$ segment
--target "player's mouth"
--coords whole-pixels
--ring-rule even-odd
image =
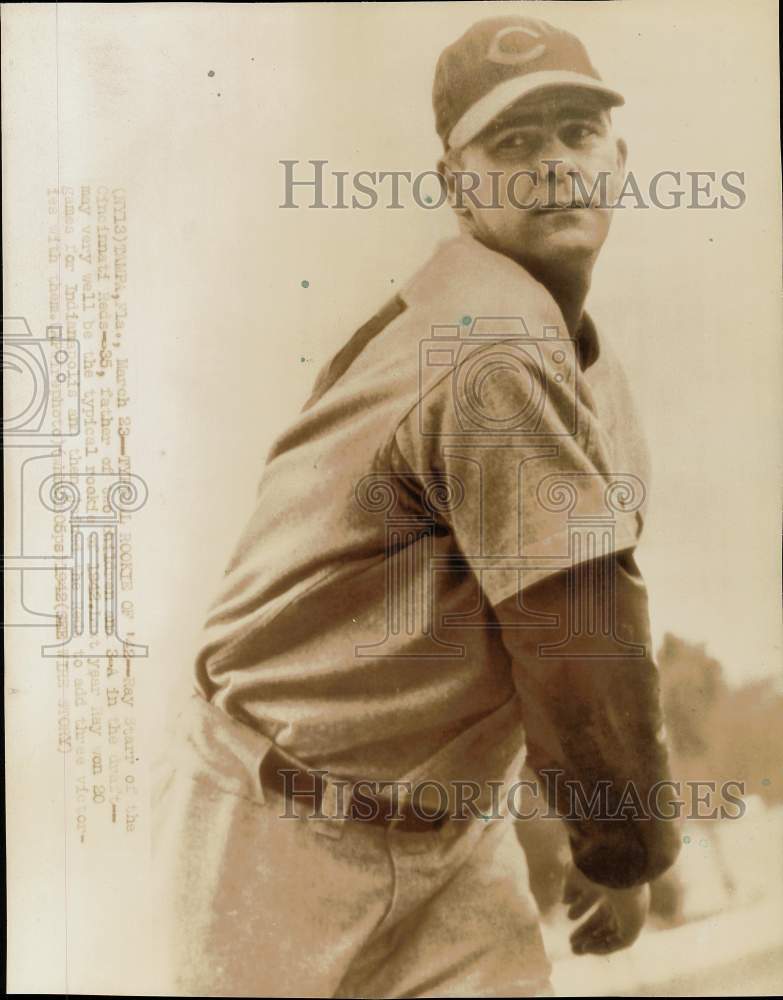
[[[587,209],[587,206],[582,203],[575,203],[555,203],[542,205],[535,208],[534,211],[540,213],[579,211]]]

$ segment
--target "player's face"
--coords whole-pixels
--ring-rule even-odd
[[[500,116],[459,154],[460,168],[480,175],[476,196],[481,207],[464,198],[475,234],[490,247],[519,260],[545,264],[577,262],[594,259],[605,240],[610,222],[610,205],[618,193],[625,162],[625,145],[612,134],[609,115],[598,98],[585,90],[565,89],[527,98]]]

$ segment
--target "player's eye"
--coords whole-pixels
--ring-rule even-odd
[[[561,137],[569,146],[583,146],[589,143],[601,133],[600,127],[596,124],[591,122],[576,122],[566,125],[561,131]]]
[[[532,152],[540,142],[540,137],[538,132],[528,129],[513,129],[502,133],[493,145],[494,151],[503,154],[520,154]]]

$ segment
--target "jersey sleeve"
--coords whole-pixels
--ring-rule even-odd
[[[513,676],[525,729],[528,765],[540,776],[550,805],[564,820],[575,864],[592,882],[616,888],[629,888],[660,876],[676,859],[680,845],[679,815],[666,744],[658,669],[653,656],[646,587],[632,554],[625,552],[595,562],[590,596],[599,618],[615,627],[587,630],[578,638],[572,635],[573,618],[569,611],[575,594],[586,592],[584,568],[546,580],[526,592],[527,610],[556,617],[556,627],[503,628],[503,640],[511,657]],[[507,624],[519,618],[509,600],[498,613]],[[602,577],[609,586],[598,585]]]
[[[449,499],[441,514],[461,554],[479,579],[483,590],[493,605],[553,574],[636,545],[641,526],[639,511],[647,490],[640,478],[627,470],[611,468],[604,436],[587,387],[582,387],[573,340],[529,340],[471,345],[447,373],[421,393],[416,406],[406,416],[394,434],[395,461],[414,477],[439,481]]]

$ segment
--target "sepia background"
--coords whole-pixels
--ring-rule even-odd
[[[138,676],[137,712],[150,741],[170,714],[178,691],[187,688],[200,624],[245,519],[271,442],[301,407],[322,364],[456,228],[447,208],[427,212],[406,196],[401,210],[283,209],[283,159],[328,160],[327,170],[428,171],[439,157],[429,93],[439,51],[480,17],[515,11],[542,17],[582,37],[603,78],[627,97],[613,118],[629,146],[629,166],[641,180],[663,170],[744,171],[747,200],[739,210],[617,211],[587,306],[626,364],[649,439],[654,469],[652,504],[638,561],[647,580],[672,729],[683,733],[675,759],[682,776],[746,779],[748,815],[725,831],[692,831],[656,922],[632,952],[598,960],[569,958],[562,916],[554,905],[546,920],[559,988],[572,995],[684,989],[685,994],[759,992],[780,983],[781,895],[779,745],[772,741],[780,711],[780,211],[776,9],[771,2],[621,0],[607,3],[235,4],[44,4],[3,6],[3,228],[5,315],[24,316],[36,333],[46,328],[46,190],[53,185],[106,184],[128,192],[132,449],[151,496],[134,523],[137,633],[151,651]],[[8,720],[10,990],[131,993],[132,971],[145,958],[135,908],[145,905],[146,840],[122,844],[113,831],[86,856],[70,841],[63,817],[69,792],[55,738],[57,690],[47,664],[35,656],[43,638],[6,633],[14,698]]]

